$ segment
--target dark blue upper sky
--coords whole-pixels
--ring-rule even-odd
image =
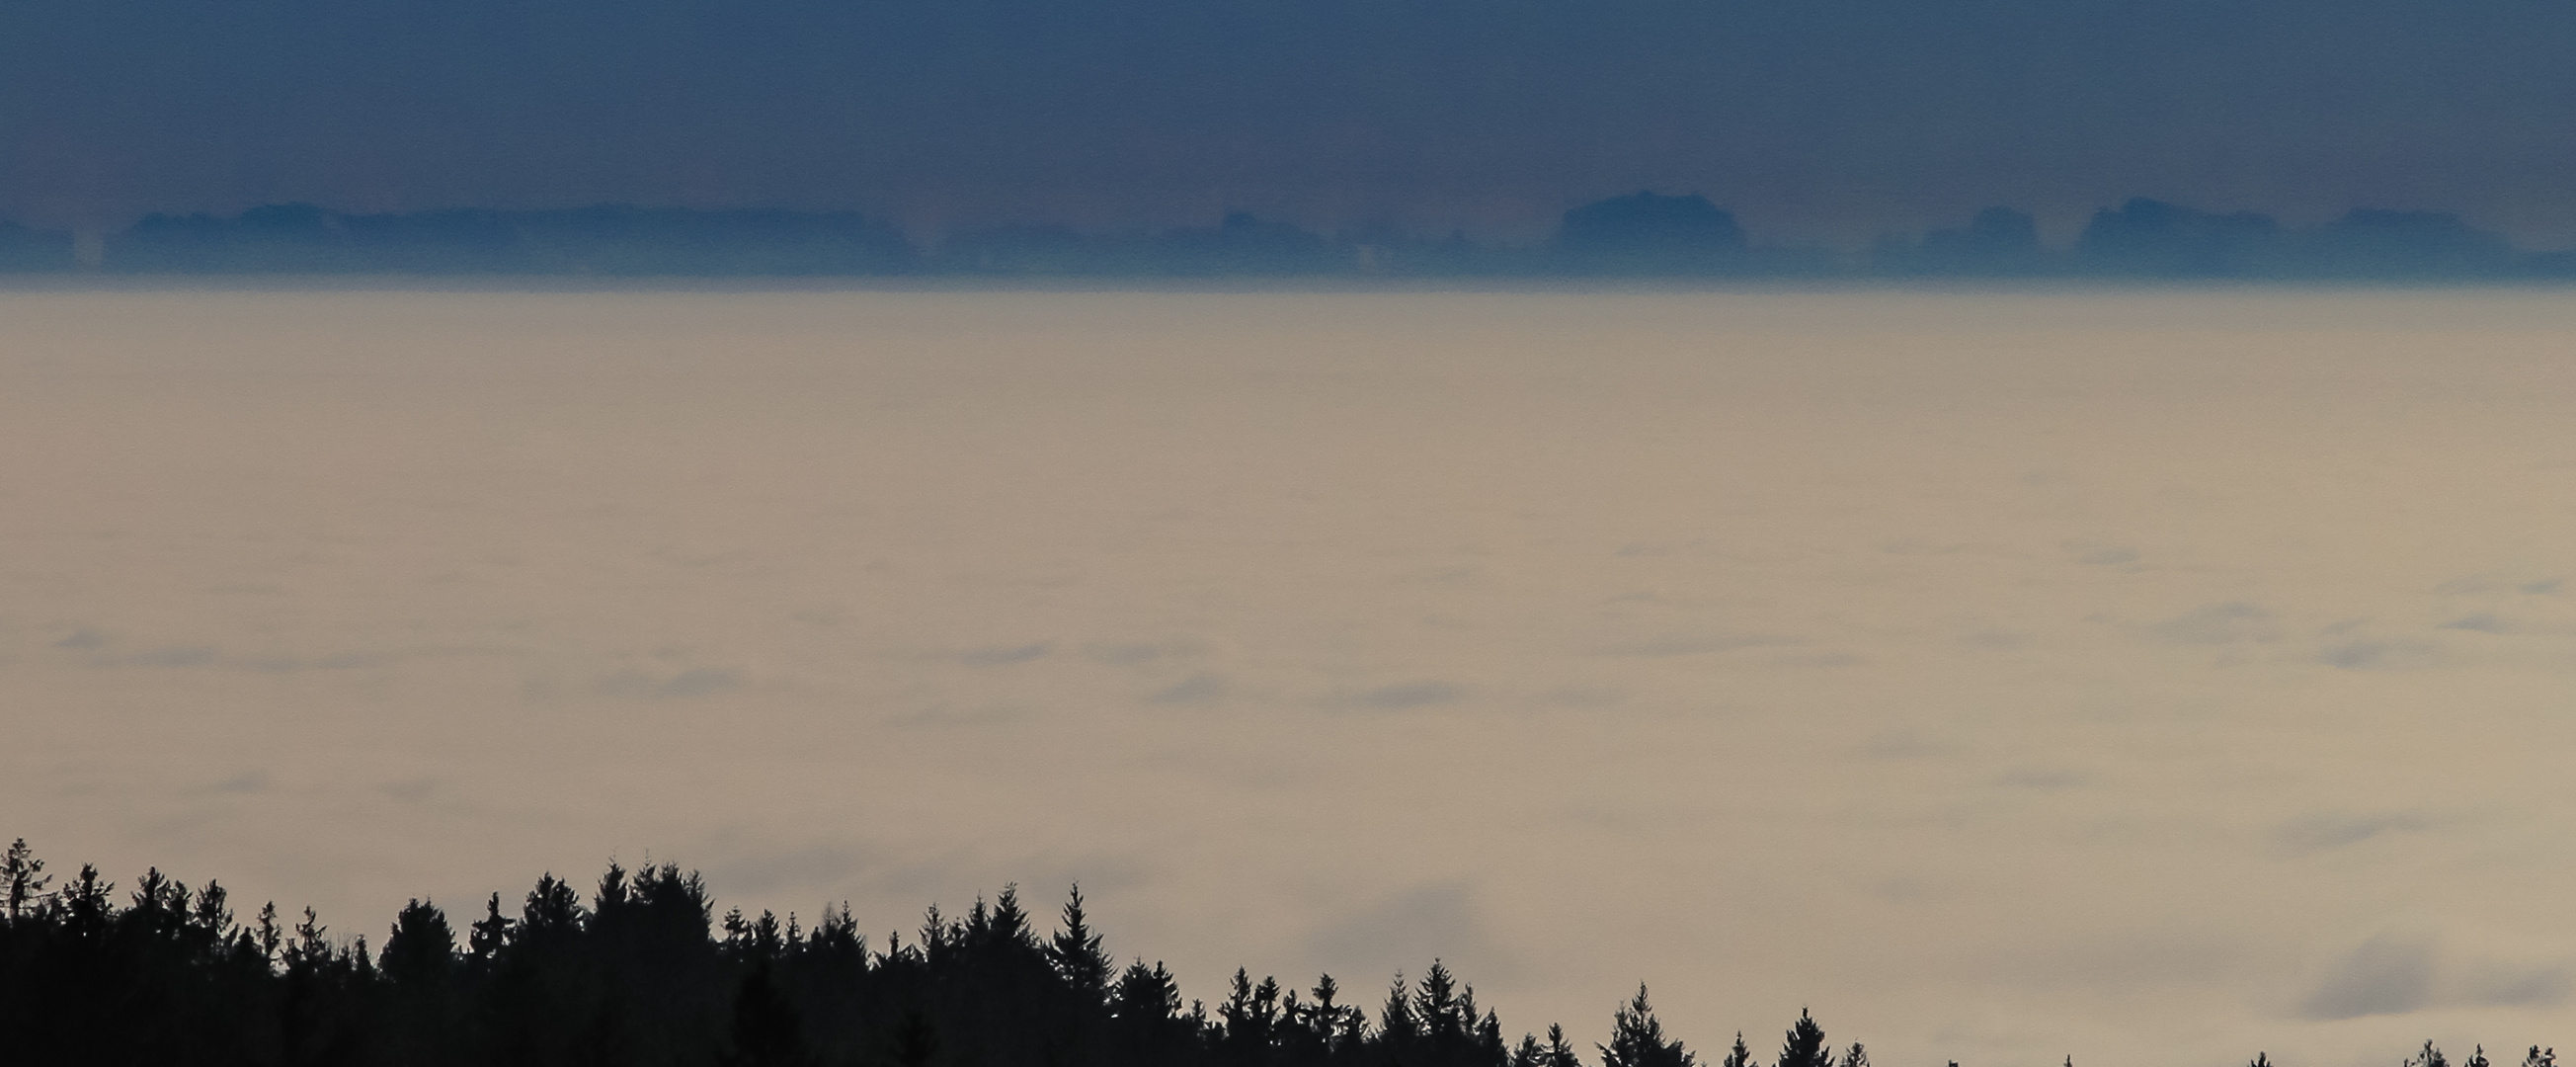
[[[2536,244],[2576,239],[2576,4],[2562,0],[1478,0],[16,0],[0,7],[0,218],[112,227],[148,210],[223,210],[296,199],[348,210],[637,203],[863,209],[923,230],[1018,219],[1105,225],[1207,222],[1234,208],[1325,226],[1389,220],[1414,229],[1525,230],[1583,200],[1639,188],[1709,194],[1766,238],[1847,240],[1957,221],[1989,202],[2024,206],[2060,232],[2094,207],[2137,194],[2309,220],[2358,205],[2456,210]]]

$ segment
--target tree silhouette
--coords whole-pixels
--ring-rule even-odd
[[[21,919],[27,911],[41,906],[47,898],[46,889],[52,879],[42,874],[44,862],[33,857],[31,850],[23,838],[14,839],[4,855],[0,855],[0,883],[5,885],[5,918],[13,923]]]
[[[1776,1067],[1833,1067],[1833,1053],[1820,1026],[1815,1023],[1807,1010],[1802,1009],[1800,1018],[1787,1030]]]
[[[1541,1067],[1583,1067],[1579,1053],[1568,1041],[1560,1024],[1550,1024],[1548,1031],[1547,1043],[1541,1054]]]
[[[455,962],[454,934],[443,912],[433,905],[414,898],[398,914],[387,939],[379,965],[380,972],[396,983],[427,983],[444,979]]]
[[[1302,994],[1238,968],[1215,1007],[1187,1000],[1167,967],[1138,960],[1112,976],[1078,892],[1070,894],[1059,931],[1041,940],[1011,887],[954,918],[930,908],[916,940],[891,935],[873,952],[846,905],[825,910],[817,922],[730,910],[720,925],[703,881],[668,864],[631,872],[611,863],[586,905],[570,884],[547,874],[509,918],[495,892],[459,948],[453,923],[433,902],[413,898],[394,917],[377,953],[361,937],[340,941],[311,909],[286,923],[272,902],[240,921],[219,883],[197,885],[148,869],[122,898],[93,865],[54,888],[22,841],[0,854],[0,882],[12,887],[13,910],[0,911],[0,1057],[10,1062],[149,1067],[1254,1067],[1585,1067],[1560,1025],[1507,1044],[1498,1015],[1437,959],[1414,984],[1396,977],[1375,1025],[1328,974]],[[1657,1020],[1643,985],[1616,1013],[1598,1067],[1696,1067],[1696,1057]],[[1870,1067],[1866,1048],[1854,1042],[1837,1056],[1804,1011],[1788,1031],[1777,1067]],[[1717,1067],[1754,1067],[1741,1032]],[[2406,1067],[2451,1067],[2428,1040]],[[2554,1053],[2533,1045],[2521,1067],[2555,1067]],[[2481,1046],[2460,1067],[2492,1067]]]
[[[734,1001],[728,1051],[718,1061],[725,1067],[806,1067],[810,1063],[799,1016],[773,981],[771,961],[757,960],[743,979]]]
[[[1642,983],[1634,999],[1614,1013],[1613,1034],[1609,1044],[1596,1046],[1601,1051],[1603,1067],[1692,1067],[1694,1059],[1679,1040],[1667,1040],[1662,1024],[1654,1015],[1649,1004],[1647,988]]]
[[[1096,999],[1105,996],[1114,965],[1103,949],[1103,938],[1088,925],[1084,909],[1084,899],[1079,886],[1075,884],[1062,911],[1062,928],[1049,943],[1047,957],[1059,976],[1076,991]]]

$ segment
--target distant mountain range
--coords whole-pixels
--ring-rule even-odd
[[[303,204],[258,207],[234,217],[151,215],[122,232],[85,238],[0,222],[0,273],[100,271],[117,274],[355,274],[676,276],[1303,277],[1534,278],[1560,277],[2369,279],[2443,281],[2576,279],[2576,251],[2528,252],[2445,213],[2357,209],[2322,227],[2291,230],[2258,213],[2217,214],[2143,198],[2097,212],[2072,248],[2043,247],[2031,215],[1990,207],[1959,228],[1883,240],[1860,254],[1768,246],[1752,242],[1732,214],[1698,195],[1669,196],[1640,191],[1568,210],[1551,241],[1518,247],[1368,231],[1327,235],[1237,212],[1213,227],[1093,235],[1058,226],[1016,226],[959,234],[925,249],[882,221],[856,214],[609,206],[539,211],[459,210],[353,216]]]

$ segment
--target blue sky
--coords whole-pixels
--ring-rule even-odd
[[[146,211],[222,210],[295,199],[346,210],[639,203],[862,209],[923,232],[1008,221],[1063,221],[1091,227],[1201,223],[1238,208],[1324,227],[1386,220],[1424,231],[1522,232],[1587,199],[1641,188],[1709,194],[1772,240],[1864,240],[1874,232],[1953,224],[1991,202],[2020,206],[2062,235],[2091,210],[2136,194],[2313,220],[2359,205],[2454,210],[2534,243],[2576,239],[2565,177],[2576,169],[2575,5],[2537,0],[2280,2],[1556,0],[1097,0],[648,2],[35,0],[0,11],[0,216],[56,225],[117,226]]]

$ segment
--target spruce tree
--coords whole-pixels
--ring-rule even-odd
[[[1315,1035],[1325,1058],[1330,1059],[1361,1040],[1366,1028],[1365,1016],[1360,1010],[1337,1002],[1340,992],[1338,982],[1327,972],[1321,975],[1309,992],[1314,999],[1302,1007],[1306,1015],[1305,1025]]]
[[[1407,986],[1400,972],[1392,980],[1386,1001],[1380,1011],[1379,1031],[1382,1041],[1390,1050],[1403,1051],[1421,1036],[1422,1025],[1412,1006]]]
[[[549,945],[568,940],[578,935],[584,914],[577,892],[572,885],[547,873],[543,875],[525,899],[514,940]]]
[[[1534,1034],[1525,1033],[1507,1061],[1509,1067],[1546,1067],[1545,1051]]]
[[[1561,1024],[1550,1024],[1548,1031],[1547,1045],[1543,1054],[1543,1067],[1584,1067],[1579,1053],[1568,1041]]]
[[[1776,1067],[1833,1067],[1833,1053],[1820,1026],[1815,1023],[1807,1010],[1802,1009],[1801,1016],[1790,1028],[1784,1038],[1784,1043]]]
[[[453,932],[443,912],[433,905],[414,898],[408,903],[397,916],[384,947],[379,967],[387,978],[399,984],[412,984],[438,981],[446,976],[453,962],[455,950]]]
[[[1461,1020],[1455,978],[1442,961],[1435,959],[1414,993],[1414,1017],[1419,1020],[1425,1037],[1432,1041],[1436,1049],[1446,1050],[1462,1045],[1473,1019]]]
[[[1615,1012],[1611,1043],[1596,1046],[1602,1055],[1602,1067],[1693,1067],[1695,1059],[1678,1040],[1667,1040],[1662,1025],[1652,1012],[1646,986],[1642,984],[1633,1000]]]
[[[1062,979],[1076,991],[1096,1002],[1105,997],[1113,966],[1103,947],[1103,938],[1087,924],[1083,895],[1077,883],[1071,889],[1062,913],[1062,927],[1047,946],[1048,961]]]

